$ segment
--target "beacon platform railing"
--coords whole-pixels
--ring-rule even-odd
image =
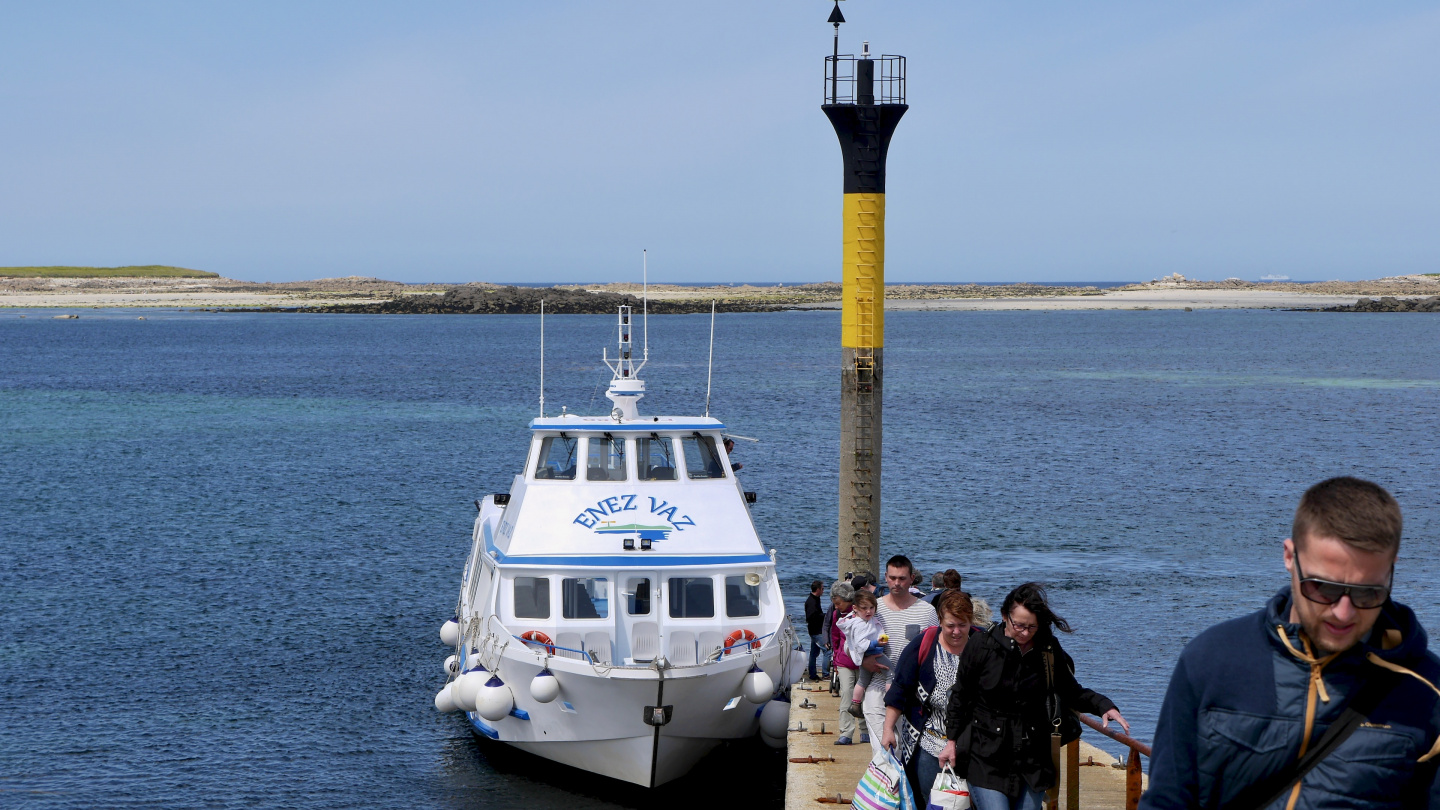
[[[842,104],[879,105],[906,104],[906,61],[904,56],[887,54],[871,57],[855,57],[852,53],[825,57],[824,104]]]
[[[1143,767],[1140,756],[1150,757],[1152,750],[1150,746],[1127,735],[1107,728],[1093,717],[1076,712],[1076,716],[1084,725],[1127,747],[1128,753],[1125,765],[1125,810],[1137,810],[1143,790]],[[1068,743],[1063,757],[1065,794],[1064,801],[1064,810],[1080,810],[1079,739]],[[1047,798],[1046,810],[1060,810],[1058,791]]]

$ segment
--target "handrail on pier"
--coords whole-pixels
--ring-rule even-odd
[[[1082,724],[1129,748],[1126,763],[1126,810],[1137,810],[1143,788],[1143,769],[1140,756],[1150,757],[1152,750],[1150,746],[1127,735],[1110,729],[1093,717],[1077,712],[1076,716]],[[1066,745],[1065,766],[1065,779],[1066,785],[1065,810],[1079,810],[1079,739]],[[1059,796],[1053,794],[1047,802],[1047,810],[1059,810]]]

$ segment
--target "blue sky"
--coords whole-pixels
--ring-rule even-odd
[[[364,275],[409,281],[615,281],[635,278],[646,247],[655,281],[838,280],[841,189],[839,148],[819,107],[823,57],[831,47],[825,0],[756,2],[559,3],[0,3],[0,265],[172,263],[257,281]],[[1298,279],[1363,278],[1440,269],[1440,7],[1419,2],[889,2],[844,0],[843,53],[870,39],[874,51],[908,56],[910,110],[893,140],[888,176],[887,275],[890,281],[1045,281],[1285,275]]]

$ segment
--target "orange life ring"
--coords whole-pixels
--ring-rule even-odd
[[[523,632],[520,637],[524,641],[545,645],[547,653],[554,655],[555,651],[552,640],[548,635],[541,631],[535,630]]]
[[[726,655],[730,652],[743,641],[751,641],[750,645],[751,649],[759,649],[761,645],[753,632],[747,629],[738,629],[730,633],[725,639],[723,646]]]

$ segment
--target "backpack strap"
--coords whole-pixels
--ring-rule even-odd
[[[918,652],[918,662],[923,665],[928,658],[933,648],[938,635],[939,630],[939,626],[933,626],[924,630],[921,639],[921,643]]]
[[[1375,710],[1381,701],[1393,688],[1397,679],[1392,672],[1382,671],[1361,685],[1345,710],[1327,730],[1314,747],[1307,751],[1306,755],[1280,771],[1245,788],[1230,802],[1224,805],[1224,810],[1258,810],[1269,807],[1280,800],[1298,784],[1304,776],[1344,742]]]

